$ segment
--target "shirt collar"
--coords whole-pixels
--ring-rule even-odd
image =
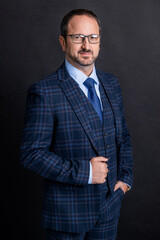
[[[78,69],[72,65],[66,60],[68,59],[65,59],[65,65],[69,74],[78,84],[78,85],[82,85],[84,81],[88,78],[88,76]],[[99,86],[99,81],[96,73],[95,64],[93,67],[93,70],[89,77],[94,79],[97,85],[98,84]]]

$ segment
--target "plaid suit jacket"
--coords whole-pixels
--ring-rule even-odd
[[[34,84],[29,88],[27,96],[27,102],[25,118],[25,123],[22,136],[22,141],[20,151],[20,159],[23,166],[31,170],[44,177],[45,180],[44,185],[42,222],[44,227],[62,231],[81,232],[92,228],[97,220],[101,199],[101,184],[88,184],[89,174],[89,162],[92,157],[102,155],[101,148],[97,146],[97,140],[94,135],[87,117],[86,110],[81,100],[80,91],[78,85],[69,75],[64,63],[57,71],[50,76]],[[122,98],[120,88],[117,80],[113,75],[99,71],[96,72],[105,90],[112,108],[114,115],[116,134],[116,158],[114,158],[108,163],[110,171],[108,175],[108,179],[110,191],[113,193],[114,185],[118,179],[132,186],[132,168],[133,164],[132,157],[130,139],[125,120],[123,110]],[[108,212],[108,216],[116,212],[117,202],[115,206],[111,200]],[[114,195],[115,199],[121,197]],[[104,117],[103,122],[105,122],[105,112]]]

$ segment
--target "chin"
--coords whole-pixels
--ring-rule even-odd
[[[82,64],[81,65],[85,66],[89,66],[93,64],[95,61],[84,61],[80,63]]]
[[[93,59],[89,59],[85,58],[87,59],[84,58],[80,60],[79,59],[79,64],[86,66],[92,65],[95,61]]]

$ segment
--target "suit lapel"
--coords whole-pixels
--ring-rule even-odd
[[[96,151],[98,155],[99,155],[96,143],[96,140],[91,128],[84,105],[82,98],[82,95],[81,90],[78,85],[69,75],[66,69],[64,63],[61,68],[58,71],[59,85],[69,102],[79,121],[82,127],[86,133],[92,145]]]
[[[108,98],[108,100],[110,104],[114,114],[115,124],[117,131],[118,129],[118,125],[119,127],[118,120],[120,116],[119,108],[117,98],[116,100],[115,92],[112,86],[106,78],[106,76],[105,78],[103,73],[102,75],[102,73],[98,71],[97,73],[98,77],[102,84],[102,85],[104,88],[105,93]],[[104,127],[105,125],[105,115],[106,117],[105,111],[105,107],[104,105],[104,110],[103,114],[104,120]]]

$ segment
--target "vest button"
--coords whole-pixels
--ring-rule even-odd
[[[110,147],[107,143],[106,148],[108,149]]]
[[[104,133],[104,137],[105,136],[109,135],[106,133],[108,132]]]

